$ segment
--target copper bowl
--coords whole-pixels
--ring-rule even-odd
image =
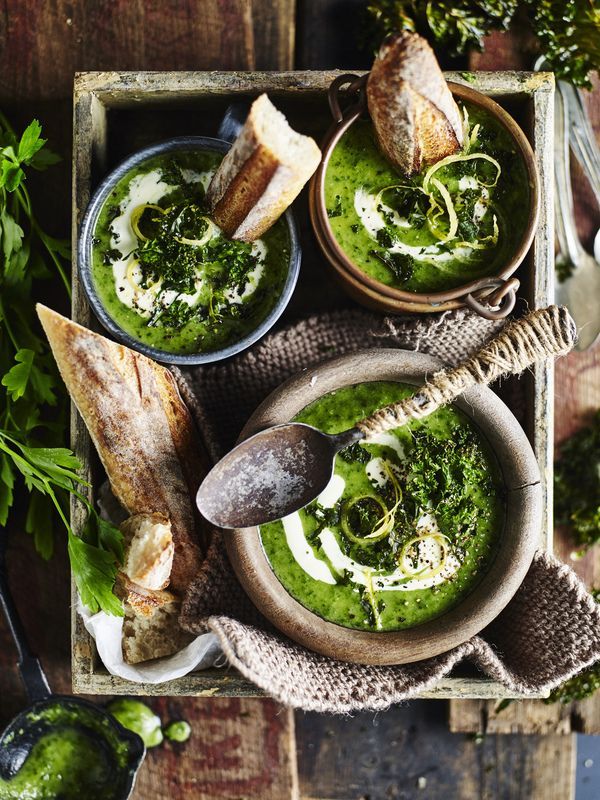
[[[504,483],[506,504],[504,524],[495,558],[473,591],[439,616],[412,628],[394,631],[372,631],[350,628],[325,620],[292,597],[280,582],[267,559],[258,528],[240,529],[226,533],[227,552],[238,579],[256,607],[270,622],[291,639],[316,652],[339,660],[358,663],[387,665],[408,663],[435,656],[465,642],[489,624],[511,600],[527,573],[539,540],[541,525],[541,489],[539,469],[529,441],[519,423],[508,408],[490,388],[475,386],[464,393],[454,404],[475,424],[495,455]],[[400,349],[371,349],[335,358],[304,370],[281,385],[256,410],[240,434],[240,441],[267,427],[288,421],[310,403],[327,393],[345,386],[371,381],[392,380],[419,386],[443,364],[431,356]]]
[[[514,141],[524,163],[529,181],[529,212],[525,230],[511,258],[496,276],[480,278],[450,290],[426,294],[400,290],[373,279],[351,260],[338,244],[328,219],[325,200],[325,178],[330,157],[339,140],[355,121],[366,113],[366,76],[344,74],[335,79],[330,86],[328,97],[334,122],[322,145],[323,156],[320,166],[310,182],[309,206],[312,225],[319,244],[340,282],[353,299],[371,309],[394,313],[433,313],[468,306],[486,319],[496,319],[506,317],[514,308],[519,280],[513,276],[529,250],[537,228],[540,203],[539,179],[533,151],[527,137],[515,121],[502,107],[489,97],[465,85],[449,82],[448,86],[456,99],[479,106],[495,118],[507,131]],[[354,103],[343,113],[341,109],[340,96],[354,98]]]

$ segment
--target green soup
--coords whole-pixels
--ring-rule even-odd
[[[290,242],[286,222],[282,218],[260,239],[250,244],[227,239],[209,217],[205,204],[205,191],[223,155],[215,152],[191,150],[167,153],[151,158],[125,175],[117,184],[103,205],[94,230],[92,274],[98,296],[114,321],[126,332],[140,341],[168,352],[180,354],[213,352],[239,341],[258,327],[273,309],[281,295],[287,275],[290,255]]]
[[[43,733],[34,745],[16,775],[7,781],[0,779],[0,800],[78,800],[82,798],[89,800],[112,800],[122,796],[128,776],[126,770],[129,757],[129,745],[120,739],[108,721],[93,714],[87,714],[85,709],[64,708],[58,704],[29,714],[28,719],[32,724],[40,723],[46,726],[47,732]],[[17,731],[11,746],[18,747],[21,731]],[[97,736],[88,735],[88,730],[93,731]]]
[[[466,104],[461,107],[465,122],[465,142],[463,150],[409,178],[395,171],[376,147],[372,122],[359,120],[350,127],[333,150],[325,177],[325,195],[327,211],[334,236],[350,260],[370,277],[388,285],[408,291],[425,293],[448,290],[473,280],[496,274],[513,254],[525,231],[529,210],[529,184],[525,166],[513,140],[501,124],[477,106]]]
[[[260,527],[263,546],[271,567],[287,591],[302,604],[325,619],[350,628],[377,630],[398,630],[421,624],[446,612],[474,589],[493,560],[504,523],[505,510],[503,485],[497,465],[481,433],[459,409],[448,405],[421,421],[411,421],[408,425],[342,451],[336,458],[333,481],[315,502],[281,521]],[[372,382],[338,389],[309,405],[295,418],[332,434],[349,428],[366,415],[413,392],[412,388],[395,382]]]

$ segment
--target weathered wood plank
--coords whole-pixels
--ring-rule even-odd
[[[500,710],[498,701],[473,700],[461,700],[450,703],[449,727],[453,733],[515,734],[519,733],[534,734],[567,734],[571,732],[570,710],[561,704],[547,705],[537,701],[515,701],[507,707]]]
[[[477,797],[483,800],[573,800],[575,744],[573,736],[461,736],[449,733],[445,726],[442,705],[416,701],[376,715],[358,714],[350,720],[307,714],[296,718],[300,774],[300,789],[303,800],[347,800],[351,798],[426,798],[430,800],[472,800]]]
[[[255,70],[290,70],[294,68],[296,29],[296,0],[279,0],[273,3],[259,2],[253,1],[252,6]]]
[[[267,699],[257,700],[232,698],[190,702],[173,699],[154,700],[152,707],[163,720],[186,719],[192,727],[192,735],[188,743],[181,745],[169,743],[149,751],[143,768],[140,772],[132,800],[179,800],[186,797],[196,800],[230,800],[259,798],[263,800],[298,800],[298,784],[293,713]]]
[[[289,25],[293,6],[291,1],[269,4],[244,0],[136,0],[130,2],[88,2],[64,0],[5,0],[0,18],[0,39],[3,43],[0,53],[0,100],[14,98],[23,101],[70,97],[75,71],[112,69],[117,62],[121,68],[132,70],[154,69],[163,70],[209,69],[217,64],[222,70],[255,69],[255,44],[260,46],[260,58],[263,68],[289,68],[293,55],[293,38],[289,35],[281,36]]]

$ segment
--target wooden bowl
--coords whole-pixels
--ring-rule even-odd
[[[506,516],[498,552],[489,570],[472,592],[454,607],[437,618],[410,629],[382,632],[351,629],[325,620],[302,605],[287,592],[274,573],[264,552],[258,528],[241,529],[226,534],[228,554],[237,576],[256,607],[284,634],[313,651],[340,660],[359,663],[387,665],[409,663],[440,654],[466,641],[487,626],[510,601],[525,577],[540,539],[541,523],[541,490],[539,470],[529,442],[512,412],[490,389],[475,387],[466,392],[456,404],[480,430],[495,454],[506,487]],[[241,440],[269,426],[288,421],[307,405],[327,393],[344,386],[371,381],[394,380],[420,386],[426,376],[440,368],[440,360],[418,353],[397,349],[376,349],[331,359],[286,381],[265,400],[248,421],[240,436]]]
[[[480,278],[450,290],[426,294],[401,290],[378,281],[368,275],[352,261],[339,245],[330,225],[325,202],[325,177],[332,152],[343,135],[366,111],[364,92],[366,77],[347,75],[338,78],[331,84],[329,98],[335,122],[322,145],[323,156],[320,166],[311,181],[309,193],[309,207],[312,226],[322,251],[333,268],[334,274],[353,299],[372,309],[392,313],[433,313],[467,306],[488,319],[504,318],[514,309],[519,281],[512,277],[525,257],[532,243],[537,227],[540,203],[539,178],[531,145],[521,128],[503,108],[489,97],[468,86],[451,82],[447,83],[455,98],[479,106],[498,121],[512,137],[525,166],[529,183],[529,211],[525,230],[512,256],[496,276]],[[338,93],[347,84],[359,93],[357,103],[343,116],[340,110]],[[490,307],[498,305],[496,311]]]

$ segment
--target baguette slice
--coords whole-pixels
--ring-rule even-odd
[[[229,238],[250,242],[259,238],[281,215],[297,196],[319,165],[322,153],[313,139],[295,132],[289,125],[284,115],[273,106],[265,93],[254,101],[242,130],[213,177],[207,191],[207,200],[215,222]]]
[[[367,80],[367,101],[380,150],[393,165],[406,175],[419,171],[424,165],[434,163],[456,152],[462,145],[464,136],[461,115],[444,78],[433,51],[427,42],[417,34],[404,32],[383,43]]]
[[[173,562],[174,548],[170,520],[161,514],[154,513],[150,514],[137,514],[130,517],[121,524],[120,528],[124,538],[124,557],[122,570],[130,581],[147,590],[160,590],[168,586]]]
[[[133,664],[171,655],[179,651],[193,640],[194,636],[184,631],[179,627],[178,618],[181,608],[181,600],[171,595],[172,599],[167,602],[160,604],[148,615],[141,615],[125,603],[125,616],[123,624],[122,641],[122,651],[124,660],[128,663]]]
[[[199,570],[202,558],[200,529],[192,499],[207,468],[201,459],[199,442],[189,413],[181,398],[171,373],[148,358],[90,331],[38,303],[37,310],[63,379],[89,431],[108,476],[113,493],[129,514],[158,512],[171,521],[174,551],[171,585],[174,592],[182,594]]]
[[[129,581],[126,575],[119,572],[115,586],[115,593],[124,601],[124,617],[121,641],[123,657],[127,663],[134,664],[174,654],[191,642],[194,637],[180,627],[178,619],[181,611],[181,599],[167,590],[147,590]]]

